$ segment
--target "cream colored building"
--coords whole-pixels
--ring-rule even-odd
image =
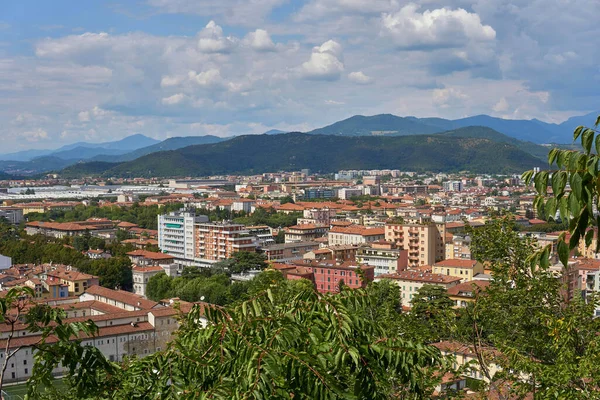
[[[423,285],[432,285],[441,286],[447,289],[460,284],[460,278],[445,275],[428,273],[417,271],[402,271],[394,274],[381,275],[374,279],[377,281],[387,279],[394,281],[401,289],[402,305],[405,307],[410,307],[414,296]]]
[[[439,224],[431,222],[426,222],[422,223],[386,223],[385,228],[385,240],[394,242],[401,248],[408,250],[408,263],[409,267],[414,267],[426,265],[432,265],[437,261],[443,260],[445,256],[444,240],[445,234],[445,224]]]
[[[440,274],[448,276],[460,278],[462,282],[472,281],[475,275],[484,273],[484,266],[476,260],[469,260],[449,259],[434,264],[432,270],[433,274]]]

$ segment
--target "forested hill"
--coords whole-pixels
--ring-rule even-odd
[[[256,135],[240,136],[221,143],[192,146],[177,150],[156,153],[128,162],[116,165],[107,164],[103,175],[119,177],[138,176],[158,176],[163,177],[216,175],[221,174],[253,174],[283,170],[288,171],[309,168],[315,172],[328,173],[344,169],[396,169],[428,171],[458,171],[467,170],[478,173],[519,173],[536,166],[543,166],[544,162],[513,144],[500,142],[487,138],[464,137],[447,135],[428,135],[389,137],[346,137],[289,133],[278,135]],[[64,171],[64,175],[74,176],[79,171],[87,169],[85,163]]]

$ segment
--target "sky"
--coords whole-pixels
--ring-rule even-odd
[[[457,118],[479,114],[518,119],[536,118],[553,123],[600,109],[600,26],[595,19],[600,13],[599,0],[270,0],[69,0],[21,0],[0,2],[0,135],[4,152],[35,148],[53,148],[76,141],[103,142],[139,133],[156,138],[211,134],[219,136],[259,133],[272,129],[305,131],[355,115],[387,113],[405,116]]]

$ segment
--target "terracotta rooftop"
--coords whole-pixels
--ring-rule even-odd
[[[450,259],[448,259],[435,263],[434,266],[437,267],[462,268],[465,268],[472,269],[478,264],[477,260]]]
[[[412,281],[426,283],[436,283],[447,284],[455,282],[460,282],[462,278],[440,274],[436,274],[424,272],[412,271],[408,270],[392,274],[380,275],[379,278],[384,279]]]

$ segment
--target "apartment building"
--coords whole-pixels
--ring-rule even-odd
[[[179,259],[190,260],[194,260],[195,250],[195,227],[197,223],[208,222],[208,216],[204,215],[197,215],[192,212],[187,212],[181,211],[179,212],[172,212],[167,215],[162,215],[158,216],[158,245],[161,250]]]
[[[441,286],[448,289],[461,283],[461,279],[459,278],[445,275],[423,272],[406,270],[408,271],[401,271],[394,274],[382,275],[378,276],[375,280],[388,279],[393,281],[400,287],[402,295],[402,305],[410,308],[413,297],[422,286],[427,285],[432,285]]]
[[[69,296],[79,295],[87,290],[91,286],[100,284],[97,276],[95,276],[77,271],[70,266],[58,265],[43,265],[34,269],[32,276],[43,281],[47,281],[50,286],[59,285],[66,285]]]
[[[194,303],[179,302],[179,311],[171,303],[163,304],[145,299],[132,293],[95,286],[90,286],[86,291],[73,298],[44,300],[49,306],[64,309],[67,314],[66,323],[91,319],[100,329],[94,337],[82,336],[82,345],[91,345],[100,350],[108,360],[118,362],[128,357],[144,357],[166,348],[174,333],[178,328],[178,315],[188,313]],[[13,333],[8,326],[0,327],[0,358],[5,356],[8,336],[12,334],[19,339],[13,339],[7,351],[16,351],[7,368],[4,376],[5,382],[23,382],[31,377],[34,360],[34,345],[40,342],[40,332],[28,332],[26,324],[17,324]],[[63,376],[66,367],[59,366],[52,373],[56,376]],[[201,325],[206,326],[207,320],[201,316]],[[207,307],[203,302],[199,307]]]
[[[22,208],[14,207],[0,207],[0,218],[4,218],[10,223],[16,225],[20,224],[23,220],[23,216],[24,216]]]
[[[328,241],[329,245],[355,245],[375,242],[385,238],[385,228],[365,228],[364,226],[354,225],[346,227],[335,226],[328,232]]]
[[[452,241],[447,242],[445,245],[445,259],[460,259],[467,260],[471,259],[471,251],[470,247],[471,243],[471,237],[464,235],[453,235]]]
[[[319,209],[315,208],[309,209],[305,209],[303,212],[303,217],[297,220],[298,225],[308,224],[323,225],[330,225],[331,219],[335,217],[337,212],[336,210],[325,207]]]
[[[435,274],[440,274],[460,278],[462,282],[472,281],[475,275],[484,273],[484,266],[476,260],[448,259],[435,263],[432,267],[432,272]]]
[[[490,283],[490,281],[476,280],[474,281],[468,281],[452,287],[447,290],[448,295],[451,300],[455,303],[455,307],[466,307],[468,303],[474,302],[476,300],[476,296],[481,292],[486,290]]]
[[[326,235],[329,229],[329,225],[311,224],[305,224],[301,225],[297,225],[284,228],[285,236],[285,243],[304,242],[309,241],[313,241]]]
[[[395,242],[399,248],[408,250],[408,263],[409,267],[414,267],[428,265],[432,265],[437,261],[443,260],[445,255],[444,241],[445,233],[445,224],[438,224],[425,221],[421,223],[400,223],[388,222],[385,226],[385,240]]]
[[[256,237],[252,236],[244,225],[225,221],[223,222],[208,222],[196,224],[195,231],[195,261],[201,264],[210,264],[233,257],[234,253],[242,251],[255,252],[257,246]]]
[[[375,276],[395,273],[407,269],[408,265],[408,251],[400,248],[393,242],[388,242],[384,240],[382,240],[371,243],[370,246],[361,246],[356,255],[356,261],[360,264],[369,265],[375,267]]]
[[[308,253],[315,251],[319,248],[319,243],[312,241],[305,242],[299,242],[276,244],[261,248],[261,252],[266,256],[268,261],[284,262],[303,258]]]
[[[136,266],[138,265],[132,267],[133,290],[135,294],[146,298],[146,290],[149,279],[161,272],[164,272],[164,269],[160,266]]]
[[[300,279],[307,279],[314,283],[316,290],[322,293],[338,293],[341,283],[353,289],[364,288],[370,282],[374,280],[374,267],[370,266],[362,265],[352,262],[338,263],[330,261],[303,260],[289,264],[272,264],[273,268],[281,271],[287,279],[293,280]]]
[[[309,252],[304,255],[303,259],[309,259],[321,261],[326,260],[334,260],[338,262],[354,261],[359,247],[358,245],[330,245],[332,246],[323,247]]]

